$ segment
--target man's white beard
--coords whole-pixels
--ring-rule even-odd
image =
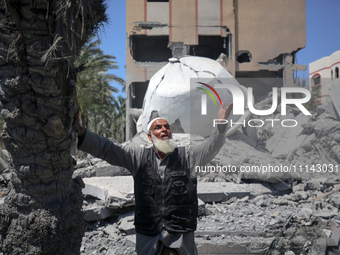
[[[164,138],[163,140],[159,139],[155,136],[152,134],[151,134],[152,136],[153,144],[156,150],[161,152],[167,155],[168,154],[170,154],[175,150],[176,146],[175,142],[170,138]]]

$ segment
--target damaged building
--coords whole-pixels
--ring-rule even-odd
[[[309,64],[310,91],[315,95],[315,97],[312,103],[313,103],[314,109],[318,105],[322,104],[325,105],[329,101],[329,97],[333,96],[335,92],[331,90],[337,89],[338,85],[340,81],[339,77],[340,59],[340,51],[336,51],[329,56],[326,56],[313,62]],[[336,99],[332,101],[337,101]]]
[[[259,93],[254,96],[259,99],[271,90],[272,84],[268,83],[268,78],[282,78],[277,86],[293,86],[293,70],[305,70],[305,66],[295,65],[295,54],[306,45],[306,11],[305,0],[289,0],[283,1],[261,0],[250,0],[246,1],[232,0],[128,0],[126,9],[127,17],[127,27],[126,78],[127,121],[126,136],[128,140],[136,134],[136,123],[142,111],[143,102],[150,78],[173,57],[177,58],[188,55],[206,57],[219,61],[242,85],[255,87]],[[247,84],[248,78],[253,78],[251,84]]]

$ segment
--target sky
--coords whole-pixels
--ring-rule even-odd
[[[306,0],[306,28],[307,30],[306,47],[298,52],[296,58],[296,64],[307,65],[307,71],[298,71],[296,75],[299,77],[308,77],[308,64],[323,57],[331,55],[334,52],[340,50],[340,0]],[[115,56],[119,69],[109,71],[112,73],[124,79],[126,78],[126,71],[125,67],[126,63],[126,0],[106,0],[108,7],[107,12],[109,19],[109,23],[105,25],[103,31],[99,35],[102,42],[101,48],[105,54],[109,54]],[[111,85],[121,89],[120,85],[113,83]],[[119,94],[125,97],[125,92]]]

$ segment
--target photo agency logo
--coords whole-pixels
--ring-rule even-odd
[[[255,106],[253,88],[251,87],[244,87],[237,84],[232,84],[226,83],[220,84],[216,84],[200,82],[196,82],[196,88],[203,91],[200,96],[201,116],[209,115],[208,98],[214,102],[215,107],[219,107],[222,106],[222,101],[226,103],[225,108],[231,100],[233,103],[233,108],[232,113],[233,117],[228,120],[214,118],[212,121],[212,126],[214,127],[219,124],[229,124],[230,126],[241,125],[244,127],[248,126],[253,127],[261,127],[269,122],[273,128],[277,123],[283,127],[294,127],[298,125],[297,120],[290,118],[281,119],[271,118],[265,118],[265,116],[269,116],[273,114],[277,111],[283,116],[287,116],[289,106],[296,106],[305,116],[312,115],[303,104],[307,103],[311,98],[311,94],[309,90],[299,87],[280,87],[280,96],[277,87],[272,87],[271,94],[272,103],[270,108],[266,109],[256,109]],[[245,114],[245,110],[249,110],[251,114],[264,117],[260,119],[247,119],[239,120],[242,118],[234,118],[238,115],[241,116]],[[220,105],[217,104],[215,97],[219,100]]]

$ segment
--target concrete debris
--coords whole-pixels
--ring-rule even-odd
[[[90,155],[86,158],[88,159],[79,160],[74,168],[75,170],[73,177],[79,176],[83,178],[90,177],[114,176],[119,176],[128,174],[127,170],[121,167],[111,165],[108,163],[104,161],[98,160],[100,159],[95,159]]]
[[[130,212],[130,213],[125,214],[118,217],[118,225],[119,230],[120,230],[127,234],[127,235],[136,234],[135,230],[134,221],[134,212]]]
[[[271,193],[271,189],[267,188],[260,184],[239,184],[222,182],[207,182],[203,183],[199,183],[197,189],[198,197],[206,203],[209,202],[220,202],[225,201],[233,197],[242,198],[248,196],[257,196],[263,194],[267,194]]]
[[[327,229],[324,229],[324,232],[327,231],[326,233],[327,239],[327,246],[330,247],[337,247],[339,246],[340,238],[340,228],[332,227],[331,227]]]
[[[225,144],[209,165],[216,169],[224,167],[226,171],[214,172],[198,172],[199,217],[195,240],[200,254],[281,254],[288,255],[301,254],[305,255],[340,254],[340,179],[339,175],[340,161],[340,119],[337,117],[340,111],[339,103],[333,99],[333,114],[322,108],[318,108],[310,117],[301,115],[298,109],[290,106],[286,116],[282,117],[278,111],[267,117],[281,120],[288,118],[295,119],[299,125],[294,129],[266,124],[255,129],[239,129],[225,139]],[[83,192],[85,200],[83,206],[84,217],[87,222],[87,228],[82,244],[80,254],[135,254],[134,206],[133,179],[125,169],[114,167],[101,160],[89,156],[78,159],[73,177],[83,178],[85,185]],[[9,163],[2,168],[0,160],[0,172],[5,171],[0,177],[0,210],[5,198],[7,184],[6,171],[11,163],[5,151],[0,151],[2,160]],[[173,137],[176,144],[184,146],[198,144],[206,140],[203,136],[174,133]],[[145,133],[141,132],[125,145],[146,147],[151,145]],[[256,104],[255,109],[269,109],[271,104],[271,96]],[[333,98],[340,98],[339,92],[334,89],[335,95],[331,94]],[[249,116],[253,119],[262,119],[262,116]],[[277,171],[268,171],[276,167]]]
[[[84,178],[83,180],[85,184],[85,188],[83,190],[83,194],[92,196],[97,198],[103,201],[107,207],[112,209],[116,209],[129,206],[134,205],[133,180],[131,176],[118,176],[114,177],[100,177]]]
[[[205,204],[202,200],[198,198],[198,216],[202,216],[206,214]]]
[[[333,115],[321,108],[317,109],[311,117],[302,115],[298,109],[290,107],[284,119],[278,111],[267,117],[281,120],[289,118],[294,119],[300,124],[295,129],[285,129],[279,126],[264,125],[253,130],[239,129],[226,139],[224,146],[208,166],[224,166],[234,167],[234,171],[210,172],[199,172],[198,177],[199,214],[198,225],[195,236],[199,254],[283,254],[287,255],[302,254],[326,254],[331,255],[340,254],[340,178],[338,174],[340,162],[340,120],[335,117],[338,112],[335,105]],[[135,254],[135,238],[133,220],[133,181],[131,176],[123,176],[126,172],[116,170],[121,176],[113,176],[114,170],[104,163],[93,158],[87,158],[76,171],[76,175],[83,177],[86,185],[84,193],[87,204],[84,208],[93,208],[98,211],[96,221],[88,222],[88,229],[84,238],[81,254]],[[173,137],[176,143],[183,146],[199,144],[207,138],[174,133]],[[151,146],[145,133],[141,132],[128,143],[132,146]],[[270,96],[255,106],[256,109],[269,109],[271,102]],[[327,171],[316,171],[317,164],[329,167]],[[114,214],[104,219],[105,211],[100,211],[104,207]],[[280,171],[264,171],[269,169],[275,166],[282,166]],[[99,177],[99,169],[105,169],[105,176]],[[249,116],[254,119],[261,119],[261,116]],[[250,171],[241,171],[241,167],[248,169]],[[282,171],[287,166],[291,171]],[[118,211],[124,208],[128,211],[122,212]]]
[[[286,116],[282,117],[278,112],[274,112],[272,118],[282,120],[288,118],[294,119],[300,124],[297,128],[285,130],[281,127],[265,125],[254,130],[238,129],[231,136],[227,137],[224,146],[208,166],[234,166],[237,171],[207,172],[199,172],[198,179],[199,214],[198,225],[195,236],[199,254],[283,254],[287,255],[302,254],[306,255],[315,254],[340,254],[340,178],[338,174],[340,159],[340,124],[338,119],[323,109],[318,109],[310,117],[302,115],[297,109],[290,107]],[[121,176],[128,174],[123,171],[116,171],[120,176],[113,176],[114,170],[104,163],[93,158],[87,158],[85,163],[76,169],[76,174],[84,178],[85,185],[84,193],[88,208],[99,211],[105,208],[111,210],[113,214],[104,219],[105,211],[97,212],[97,222],[88,222],[88,229],[84,238],[81,255],[100,253],[111,254],[135,254],[135,238],[133,220],[133,181],[131,176]],[[183,146],[201,143],[206,138],[175,133],[173,137],[176,143]],[[150,146],[146,134],[142,131],[128,143],[132,146]],[[255,109],[269,109],[270,97],[257,104]],[[327,171],[316,171],[317,164],[329,167]],[[281,166],[281,171],[263,171],[271,167]],[[98,177],[100,168],[104,169],[105,176]],[[290,167],[290,171],[282,171],[283,167]],[[250,116],[250,118],[261,119],[261,116]],[[124,213],[120,212],[122,208],[127,208]],[[241,167],[249,169],[241,172]]]
[[[102,200],[110,208],[118,208],[134,205],[133,186],[133,180],[132,176],[117,176],[115,177],[100,177],[84,178],[85,187],[83,190],[83,194],[92,196]],[[268,194],[272,193],[272,190],[260,184],[240,184],[221,182],[203,182],[198,184],[197,192],[200,199],[204,202],[221,202],[233,197],[242,198],[246,196],[257,196],[263,194]]]
[[[87,207],[83,208],[84,217],[85,221],[92,222],[90,221],[95,221],[105,219],[114,216],[115,212],[114,210],[106,207],[102,205],[97,205],[94,203]]]

